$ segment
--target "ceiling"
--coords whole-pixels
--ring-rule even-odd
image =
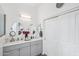
[[[19,6],[26,7],[24,6],[33,7],[37,7],[37,8],[43,3],[1,3],[0,5],[9,5],[9,6],[11,5],[16,6],[14,5]]]
[[[10,11],[22,12],[26,13],[24,12],[28,13],[28,12],[32,13],[33,10],[37,10],[41,4],[42,3],[0,3],[1,7],[2,5],[2,9],[3,9],[7,12],[6,10],[10,9]]]
[[[38,7],[42,4],[40,3],[26,3],[26,5],[33,7]]]

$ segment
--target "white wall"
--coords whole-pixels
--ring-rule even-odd
[[[10,3],[12,4],[5,3],[7,4],[3,3],[5,4],[0,4],[2,7],[6,15],[6,33],[7,35],[10,31],[10,27],[11,29],[12,24],[18,21],[20,21],[26,29],[28,25],[28,23],[29,22],[25,21],[20,20],[20,14],[21,12],[26,14],[32,16],[32,21],[34,25],[38,24],[37,19],[37,8],[30,6],[26,4],[20,4],[12,3],[14,4]]]
[[[75,12],[71,13],[70,13],[56,18],[52,19],[49,21],[45,22],[45,26],[46,24],[45,28],[45,32],[46,40],[44,40],[45,45],[44,43],[45,48],[43,48],[48,50],[46,51],[48,55],[74,55],[79,55],[79,54],[78,54],[79,52],[77,53],[76,50],[77,49],[79,49],[78,46],[79,48],[79,45],[75,44],[77,42],[79,42],[79,41],[75,39],[75,22],[76,24],[75,19],[76,21],[75,16]],[[49,43],[51,44],[48,44]]]
[[[54,42],[53,43],[51,41],[48,40],[47,42],[44,41],[44,43],[43,43],[43,50],[44,52],[47,52],[45,51],[46,50],[45,47],[48,47],[47,49],[49,49],[48,51],[52,53],[49,53],[49,55],[52,55],[52,54],[54,55],[56,54],[56,55],[79,55],[78,53],[78,50],[77,50],[78,49],[78,44],[76,42],[79,42],[79,41],[75,40],[75,39],[72,39],[72,37],[74,37],[74,33],[73,36],[72,36],[69,34],[70,35],[70,39],[66,39],[67,37],[65,38],[66,39],[64,42],[62,40],[57,41],[58,42],[57,44],[59,44],[60,43],[61,46],[58,45],[57,47],[55,45],[54,52],[55,52],[55,54],[53,54],[53,52],[52,52],[53,50],[51,50],[52,47],[50,47],[56,44],[53,44]],[[76,7],[76,6],[79,6],[79,4],[74,4],[74,3],[65,3],[62,8],[58,9],[58,8],[56,8],[56,4],[50,3],[50,4],[42,4],[38,10],[39,11],[38,17],[41,24],[43,24],[42,21],[47,18],[54,16],[55,15],[62,12],[62,11],[65,11],[70,9]],[[51,33],[50,30],[53,30],[50,26],[50,30],[49,30],[49,26],[47,27],[49,31],[48,31],[48,33],[46,33],[48,36],[47,37],[49,36],[49,37],[52,37],[52,35],[54,33],[50,34]],[[74,27],[72,27],[72,29],[71,29],[71,26],[70,25],[66,27],[69,27],[69,31],[72,33],[74,32]],[[59,52],[57,52],[58,50],[56,49],[55,48],[59,48]],[[74,26],[74,21],[72,24]],[[61,36],[54,37],[56,38]],[[60,52],[60,54],[57,54],[58,53]],[[56,25],[53,25],[53,26],[56,26]],[[73,32],[70,31],[73,30]],[[52,38],[49,38],[49,39],[52,39]],[[61,51],[63,51],[62,54]],[[72,18],[73,16],[71,18],[73,19],[73,18]],[[71,23],[71,21],[69,21]],[[45,45],[44,43],[46,43]],[[51,45],[50,43],[52,43]],[[52,26],[52,25],[49,25]],[[66,28],[66,29],[68,29]],[[75,49],[75,48],[77,48]],[[72,15],[72,14],[71,14]],[[73,14],[74,15],[74,14]],[[74,16],[75,17],[75,16]],[[64,18],[63,18],[64,19]],[[66,18],[65,18],[66,19]],[[75,19],[74,19],[75,20]],[[73,21],[73,20],[72,20]],[[67,25],[67,24],[66,25]],[[70,27],[69,26],[70,26]],[[43,29],[44,29],[44,28]],[[50,32],[50,33],[49,33]],[[49,34],[48,33],[49,33]],[[49,48],[50,48],[50,49]],[[62,50],[63,49],[63,50]],[[57,51],[56,50],[57,50]]]
[[[65,3],[62,7],[58,9],[57,7],[56,9],[56,3],[44,3],[43,5],[42,3],[38,9],[38,14],[39,16],[38,17],[39,21],[43,21],[42,20],[53,16],[57,14],[63,12],[61,11],[65,11],[68,10],[77,6],[79,6],[79,3]]]
[[[5,35],[1,37],[0,38],[0,55],[4,54],[1,52],[3,52],[2,49],[3,51],[2,47],[2,43],[4,43],[4,39],[7,37],[5,36],[9,34],[12,24],[18,21],[20,21],[22,23],[23,27],[27,28],[29,27],[27,27],[30,22],[29,23],[25,21],[20,20],[20,15],[19,17],[20,13],[20,12],[24,13],[32,17],[32,21],[34,25],[37,25],[38,24],[37,15],[37,8],[31,5],[27,4],[23,4],[19,3],[21,4],[13,3],[14,4],[10,3],[11,4],[7,3],[1,3],[0,6],[0,13],[6,14],[6,35]]]

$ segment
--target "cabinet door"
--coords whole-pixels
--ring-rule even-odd
[[[31,56],[35,56],[41,54],[42,52],[42,45],[40,44],[35,44],[37,45],[32,45],[31,48]]]
[[[4,52],[3,53],[4,56],[19,56],[19,49],[18,49],[16,50],[15,50]]]
[[[4,55],[3,54],[3,51],[2,53],[3,49],[4,48],[0,47],[0,56]]]
[[[27,47],[20,48],[20,56],[30,56],[30,47],[27,46]]]

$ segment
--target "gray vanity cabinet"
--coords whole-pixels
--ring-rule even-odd
[[[3,51],[2,53],[3,49],[0,45],[0,55],[1,57],[3,55]]]
[[[30,42],[27,42],[19,45],[21,46],[18,48],[20,48],[19,52],[20,56],[30,56]]]
[[[20,56],[30,56],[30,47],[28,46],[26,47],[20,48]]]
[[[20,43],[22,44],[18,44],[9,46],[3,47],[3,56],[26,56],[30,55],[29,51],[30,53],[30,43]]]
[[[19,54],[19,47],[18,49],[17,45],[11,45],[13,46],[9,46],[3,47],[3,56],[18,56]]]
[[[4,56],[19,56],[19,49],[15,49],[17,50],[14,50],[6,52],[3,53]]]
[[[8,46],[4,46],[3,49],[3,56],[34,56],[38,55],[42,53],[42,40],[34,40],[36,41],[32,41],[18,44]]]
[[[42,52],[42,40],[38,40],[38,41],[31,42],[31,56],[33,56],[40,55]]]

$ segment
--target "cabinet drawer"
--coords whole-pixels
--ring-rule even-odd
[[[19,49],[10,51],[6,52],[3,52],[3,56],[19,56]]]
[[[21,43],[23,44],[18,44],[9,46],[3,47],[3,51],[6,52],[12,50],[18,49],[23,47],[30,46],[30,43]]]
[[[31,45],[42,44],[42,40],[39,40],[31,42]]]
[[[42,53],[42,44],[38,44],[36,45],[32,45],[31,48],[31,56],[40,55],[38,54]]]

